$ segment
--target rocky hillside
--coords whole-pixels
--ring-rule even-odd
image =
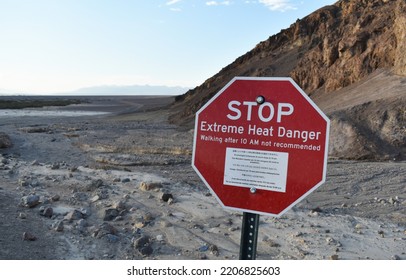
[[[260,43],[253,49],[240,57],[201,85],[179,97],[173,106],[174,112],[170,118],[172,122],[192,127],[195,112],[235,76],[261,76],[276,77],[291,76],[330,117],[332,121],[330,148],[330,155],[335,157],[357,159],[401,159],[405,157],[406,127],[406,2],[402,0],[341,0],[333,5],[324,7],[294,23],[288,28]]]

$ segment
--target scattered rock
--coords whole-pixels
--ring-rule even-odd
[[[26,187],[30,185],[28,181],[24,179],[19,179],[18,182],[19,186],[24,187]]]
[[[151,245],[151,239],[149,236],[145,235],[133,241],[133,245],[142,255],[147,256],[151,255],[153,253],[153,249]]]
[[[55,231],[60,232],[62,232],[64,229],[64,225],[63,221],[55,221],[57,222],[53,223],[52,227]]]
[[[212,252],[210,253],[216,256],[219,256],[219,250],[217,246],[215,245],[210,245],[209,247],[209,251]]]
[[[49,167],[53,170],[55,170],[60,169],[60,164],[58,163],[54,163]]]
[[[340,257],[336,254],[333,254],[335,255],[330,256],[330,260],[338,260],[339,258]]]
[[[100,179],[95,179],[97,180],[92,180],[85,188],[86,191],[94,191],[99,188],[103,185],[103,181]]]
[[[205,252],[209,250],[209,246],[206,244],[204,245],[200,247],[199,247],[198,251],[201,252]]]
[[[56,202],[60,200],[60,196],[57,194],[53,196],[52,195],[51,200],[54,202]]]
[[[162,222],[160,223],[162,228],[165,228],[173,226],[172,223],[168,222],[170,221],[162,220],[164,221],[160,221]]]
[[[49,207],[42,206],[41,208],[40,206],[40,215],[45,216],[43,217],[51,218],[53,214],[53,208]]]
[[[77,221],[76,225],[76,229],[80,231],[81,233],[85,233],[87,229],[86,229],[88,225],[87,221],[85,219],[81,219]]]
[[[33,241],[37,240],[37,237],[31,233],[27,232],[24,232],[23,235],[23,240],[29,241]]]
[[[11,147],[12,145],[12,143],[10,137],[6,134],[2,132],[0,132],[0,149],[7,148]]]
[[[94,196],[89,200],[93,203],[96,202],[102,198],[98,195],[94,195],[96,196]]]
[[[28,216],[24,213],[20,212],[18,216],[18,218],[22,219],[26,219],[27,217]]]
[[[139,238],[134,240],[133,243],[134,247],[137,249],[139,249],[145,246],[150,243],[150,239],[151,240],[149,236],[145,235]]]
[[[27,195],[29,196],[24,196],[21,201],[21,204],[26,207],[31,208],[35,207],[36,206],[40,203],[40,197],[37,195]]]
[[[131,182],[130,178],[123,178],[125,179],[121,180],[122,183],[126,183]],[[113,181],[117,182],[120,182],[120,178],[117,178]]]
[[[101,238],[106,235],[108,234],[117,235],[118,231],[115,227],[108,223],[105,222],[102,224],[94,231],[93,236],[97,238]]]
[[[118,215],[119,217],[119,211],[117,209],[113,208],[108,208],[110,209],[106,209],[104,215],[103,220],[106,221],[110,221],[114,220]]]
[[[113,208],[117,209],[118,211],[122,211],[127,209],[127,206],[125,202],[126,201],[120,200],[113,203]]]
[[[141,182],[139,186],[139,189],[143,191],[150,191],[155,189],[162,188],[162,184],[159,182]]]
[[[341,247],[343,245],[340,242],[331,237],[327,237],[326,239],[326,243],[329,245],[332,245],[337,247]]]
[[[85,218],[85,217],[81,211],[74,209],[76,210],[74,210],[70,212],[66,215],[65,215],[64,219],[68,221],[80,220],[81,219]]]
[[[165,202],[168,202],[170,198],[173,202],[173,195],[170,193],[165,192],[161,194],[160,199]]]
[[[395,260],[401,260],[401,259],[398,255],[394,255],[390,257],[392,258],[390,259]]]

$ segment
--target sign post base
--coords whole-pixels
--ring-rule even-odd
[[[256,258],[257,243],[258,235],[259,219],[260,215],[246,212],[243,212],[242,230],[241,234],[240,249],[239,260],[255,260]]]

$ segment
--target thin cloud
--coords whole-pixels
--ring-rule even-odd
[[[169,5],[173,5],[183,0],[171,0],[167,2],[166,1],[166,5],[171,6]]]
[[[259,2],[268,8],[273,11],[279,11],[284,12],[288,10],[294,10],[298,8],[296,6],[292,4],[290,0],[259,0]]]
[[[231,4],[230,1],[221,1],[223,2],[215,1],[207,1],[206,4],[208,6],[216,6],[223,5],[227,6]]]
[[[180,12],[183,10],[180,8],[170,8],[170,11],[175,12]]]

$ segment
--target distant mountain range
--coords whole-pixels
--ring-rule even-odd
[[[73,91],[56,93],[53,95],[179,95],[183,94],[189,90],[189,88],[183,87],[158,86],[144,85],[131,85],[127,86],[109,85],[104,86],[98,86],[82,88]],[[18,92],[4,89],[0,88],[0,95],[32,95],[31,93],[25,92]]]
[[[183,94],[189,90],[189,88],[181,87],[158,86],[144,85],[117,86],[113,85],[106,86],[98,86],[82,88],[71,92],[67,92],[66,94],[84,95],[179,95]]]

